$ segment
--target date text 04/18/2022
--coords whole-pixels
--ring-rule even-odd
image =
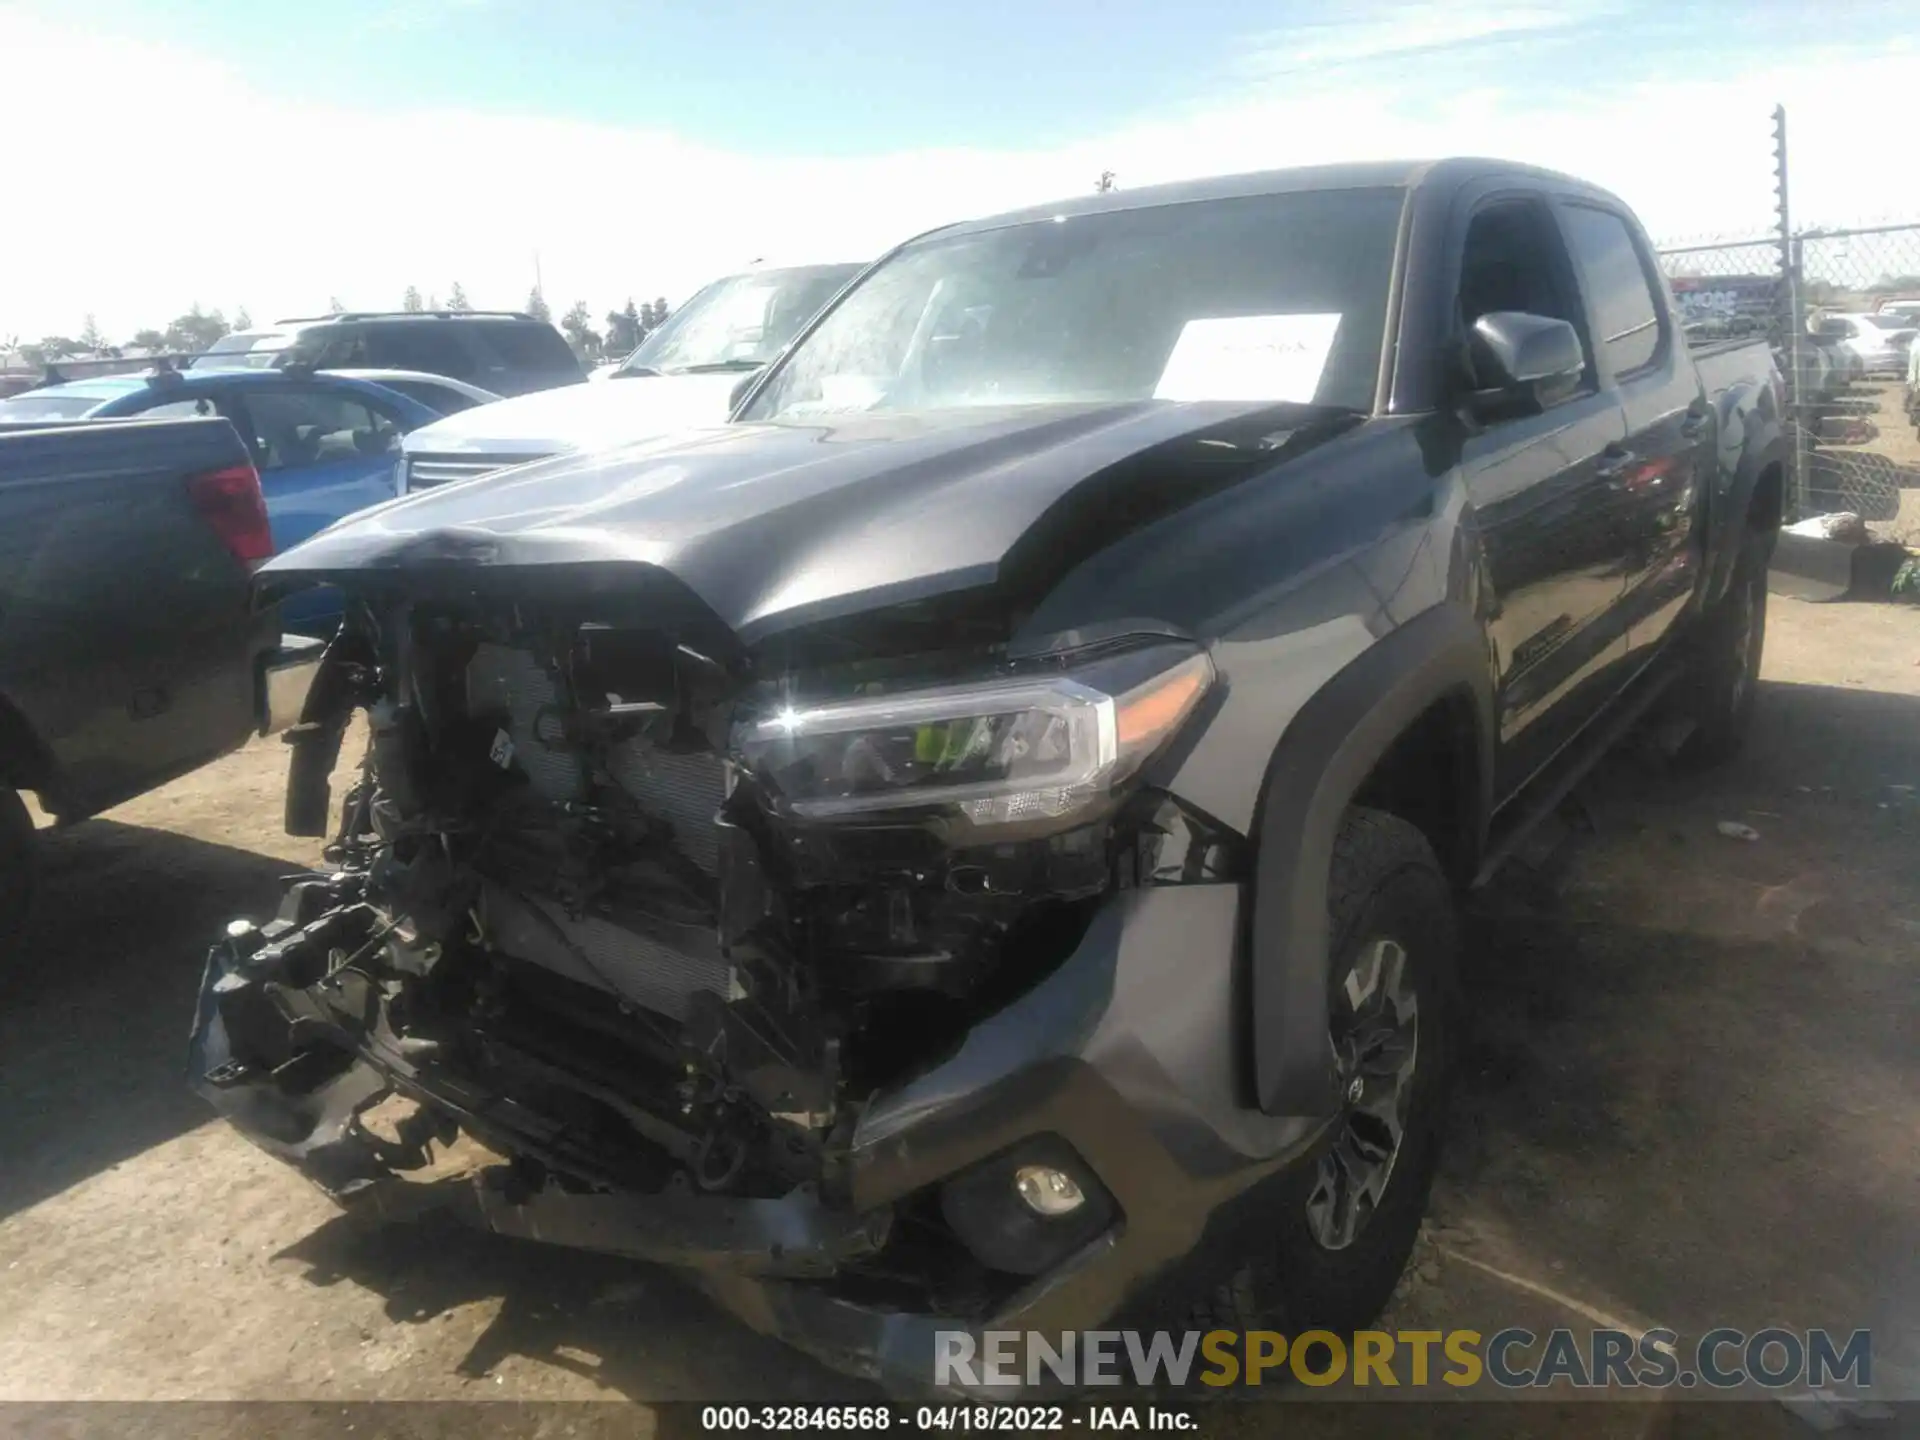
[[[957,1404],[930,1404],[911,1408],[883,1405],[837,1406],[778,1405],[772,1406],[705,1406],[700,1414],[703,1432],[839,1432],[970,1433],[1110,1431],[1192,1432],[1198,1425],[1191,1411],[1152,1405],[1106,1404],[1071,1407],[1056,1405],[1001,1406]]]

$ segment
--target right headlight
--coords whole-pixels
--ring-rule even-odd
[[[875,694],[825,704],[784,708],[759,718],[736,737],[737,758],[795,814],[807,819],[836,819],[932,806],[955,808],[978,826],[1059,818],[1094,804],[1131,775],[1180,728],[1212,685],[1216,674],[1206,653],[1160,647],[1053,674],[1002,678],[925,690]]]

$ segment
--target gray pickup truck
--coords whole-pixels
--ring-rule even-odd
[[[0,434],[0,960],[16,942],[33,897],[34,828],[19,792],[31,792],[61,824],[85,819],[241,745],[250,735],[295,719],[320,649],[293,641],[283,648],[277,612],[253,606],[250,571],[272,551],[259,484],[246,447],[225,419],[190,419],[11,430]]]
[[[1730,755],[1750,725],[1783,487],[1782,385],[1764,340],[1694,354],[1642,228],[1616,197],[1567,177],[1485,160],[1276,172],[1087,197],[925,234],[869,268],[740,394],[731,425],[680,440],[526,466],[391,503],[275,560],[265,585],[337,584],[353,602],[297,732],[289,820],[317,833],[348,717],[368,715],[372,750],[332,842],[337,874],[292,885],[279,917],[216,945],[201,1000],[190,1078],[219,1111],[347,1204],[447,1203],[498,1232],[680,1264],[740,1315],[838,1365],[906,1387],[976,1382],[983,1331],[1059,1333],[1103,1324],[1350,1331],[1378,1312],[1411,1251],[1435,1164],[1462,1004],[1454,976],[1457,903],[1631,724],[1663,707],[1662,733],[1694,762]],[[470,1179],[411,1186],[439,1143],[463,1129],[502,1159]],[[357,1118],[388,1096],[390,1135]]]

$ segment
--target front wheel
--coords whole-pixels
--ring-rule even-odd
[[[1355,807],[1344,816],[1335,844],[1329,891],[1329,1037],[1341,1108],[1316,1151],[1273,1185],[1266,1243],[1190,1317],[1204,1328],[1355,1331],[1383,1310],[1409,1258],[1424,1216],[1440,1148],[1454,1045],[1456,915],[1451,887],[1427,840],[1415,826],[1387,812]]]
[[[0,789],[0,966],[4,966],[25,930],[36,888],[37,872],[36,841],[34,824],[19,794],[11,789]]]

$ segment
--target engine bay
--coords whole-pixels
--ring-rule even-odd
[[[269,1077],[282,1095],[317,1095],[351,1067],[371,1062],[388,1088],[420,1102],[419,1116],[386,1159],[402,1170],[460,1129],[508,1157],[528,1186],[658,1193],[670,1186],[747,1199],[844,1190],[840,1167],[863,1100],[878,1087],[949,1054],[971,1025],[1037,980],[1073,947],[1093,900],[1115,882],[1112,811],[1080,824],[979,829],[932,809],[841,825],[799,822],[728,749],[742,725],[791,699],[791,688],[713,658],[670,631],[588,618],[576,610],[406,604],[343,631],[307,721],[294,732],[289,830],[333,810],[324,788],[353,714],[365,714],[368,748],[325,853],[335,870],[295,882],[276,921],[229,934],[230,974],[215,988],[232,1055],[206,1083],[228,1087]]]

